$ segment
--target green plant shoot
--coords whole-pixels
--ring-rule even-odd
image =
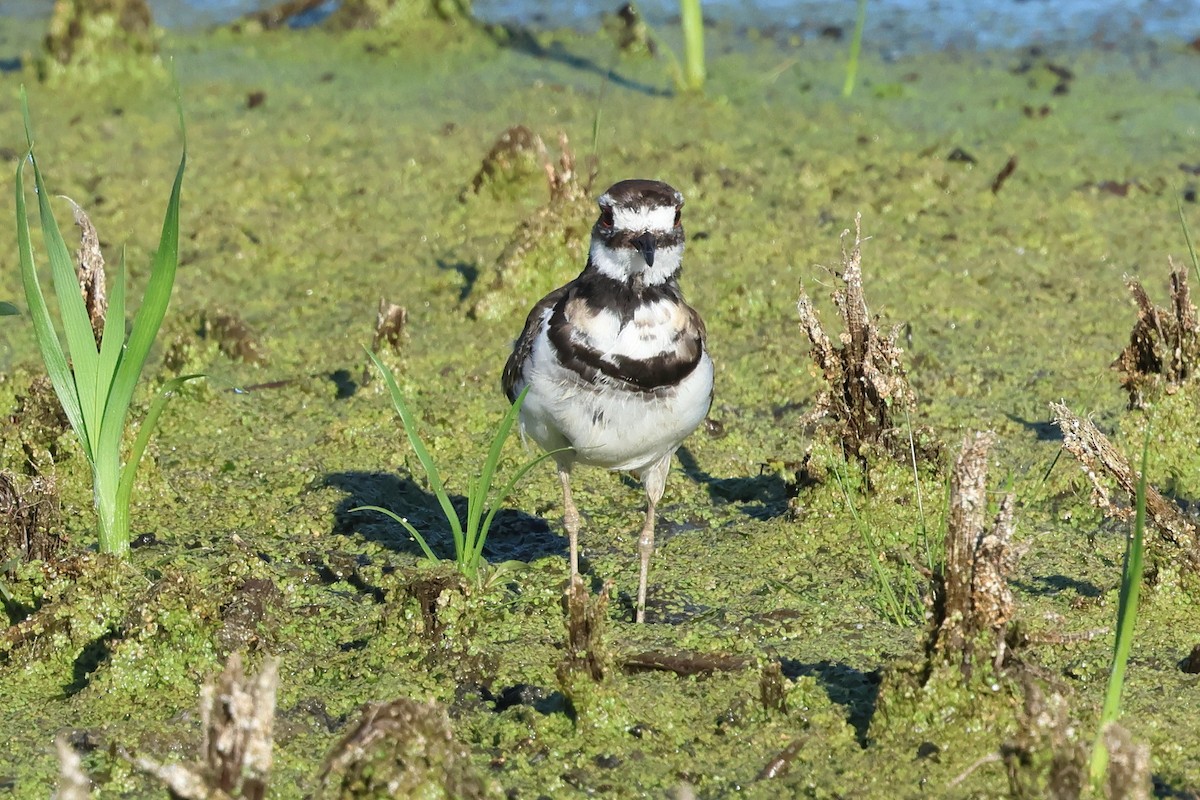
[[[477,581],[483,560],[482,555],[487,536],[500,504],[522,478],[539,463],[558,451],[543,454],[522,466],[492,499],[492,488],[503,447],[518,417],[527,390],[522,392],[503,417],[493,439],[479,476],[468,481],[466,494],[467,508],[465,521],[461,520],[451,501],[440,473],[418,432],[416,421],[408,407],[392,373],[373,352],[368,351],[369,356],[382,375],[411,446],[427,476],[430,488],[437,499],[451,530],[455,549],[455,560],[458,570],[469,579]],[[402,526],[415,539],[429,561],[438,560],[424,537],[408,520],[385,508],[369,505],[358,507],[352,511],[372,511],[384,514]]]
[[[1136,515],[1132,535],[1127,539],[1122,574],[1112,663],[1096,739],[1090,762],[1090,777],[1093,785],[1099,792],[1106,773],[1109,759],[1108,751],[1103,742],[1103,732],[1105,727],[1119,718],[1123,688],[1137,614],[1140,591],[1143,576],[1144,534],[1146,511],[1146,477],[1150,432],[1148,426],[1144,443],[1139,480],[1136,495]]]
[[[684,39],[684,61],[685,87],[692,92],[702,90],[706,77],[704,46],[704,33],[701,0],[680,0],[681,25]]]
[[[21,271],[25,296],[39,349],[58,398],[91,466],[100,552],[122,555],[129,549],[130,502],[136,469],[168,397],[184,382],[200,376],[182,376],[167,382],[146,413],[126,460],[122,460],[122,443],[132,398],[169,303],[178,261],[179,200],[186,161],[186,141],[174,182],[148,284],[127,338],[125,331],[125,270],[122,256],[100,335],[94,333],[70,255],[51,210],[49,194],[33,152],[34,142],[26,93],[22,86],[21,99],[28,148],[16,171],[16,217]],[[26,160],[33,165],[40,221],[66,344],[65,350],[52,320],[40,285],[32,246],[25,198],[24,171]]]
[[[842,92],[843,96],[849,98],[852,93],[857,80],[857,74],[867,10],[867,0],[857,0],[857,11],[855,27],[851,42],[847,65],[846,76]]]

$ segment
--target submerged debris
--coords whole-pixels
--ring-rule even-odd
[[[371,703],[364,706],[359,719],[326,759],[321,778],[319,797],[358,798],[374,797],[449,798],[472,800],[489,796],[488,789],[472,768],[469,749],[455,740],[445,708],[436,702],[421,703],[405,697],[385,703]]]
[[[1080,464],[1092,487],[1091,502],[1107,516],[1130,522],[1136,513],[1132,500],[1136,497],[1140,476],[1123,453],[1117,450],[1090,420],[1078,417],[1064,403],[1050,403],[1054,422],[1063,432],[1063,446]],[[1146,485],[1145,497],[1147,519],[1158,532],[1157,540],[1160,546],[1151,548],[1152,554],[1164,544],[1181,552],[1192,571],[1200,570],[1200,532],[1195,523],[1186,517],[1175,504],[1163,497],[1154,487]],[[1113,500],[1112,491],[1101,476],[1114,480],[1126,501],[1120,505]]]
[[[798,304],[801,322],[812,345],[812,358],[823,374],[827,385],[807,419],[813,421],[826,417],[831,419],[848,455],[866,463],[868,447],[881,443],[893,454],[909,457],[909,441],[896,436],[895,417],[904,415],[913,408],[914,398],[902,361],[902,351],[896,345],[899,325],[886,335],[880,333],[870,314],[864,297],[861,267],[861,213],[855,216],[855,236],[853,248],[847,253],[844,245],[849,230],[842,233],[843,287],[834,292],[833,299],[843,320],[844,331],[838,338],[842,346],[836,348],[823,327],[808,295],[802,289]]]
[[[131,760],[141,770],[159,779],[174,796],[188,800],[235,797],[259,800],[265,797],[272,764],[273,731],[277,682],[277,660],[267,658],[258,677],[249,680],[244,676],[240,655],[234,652],[215,684],[206,684],[200,692],[200,707],[203,736],[200,762],[191,764],[162,764],[146,757],[136,757]]]
[[[200,314],[197,331],[201,338],[215,341],[221,353],[230,359],[252,365],[261,366],[267,364],[267,358],[258,338],[248,324],[236,313],[217,308]]]
[[[7,562],[13,555],[23,560],[50,560],[66,541],[58,524],[60,505],[56,482],[53,476],[20,476],[6,470],[0,470],[0,562]]]
[[[1187,270],[1170,260],[1171,305],[1165,309],[1153,305],[1140,282],[1127,277],[1126,284],[1138,309],[1138,318],[1132,331],[1129,344],[1112,364],[1119,371],[1121,387],[1129,394],[1129,409],[1141,408],[1159,392],[1173,393],[1195,374],[1200,363],[1200,324],[1197,320],[1197,309],[1190,299]]]
[[[990,527],[986,527],[988,455],[994,439],[989,433],[974,433],[966,436],[952,473],[949,517],[945,543],[945,561],[940,575],[936,575],[931,607],[934,626],[930,642],[930,656],[944,664],[957,666],[965,681],[971,678],[977,650],[986,649],[998,670],[1004,658],[1004,629],[1015,611],[1013,596],[1006,578],[1015,565],[1017,556],[1012,548],[1014,495],[1010,493],[1003,498]]]

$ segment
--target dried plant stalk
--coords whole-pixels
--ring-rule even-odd
[[[899,328],[886,335],[881,334],[871,317],[864,295],[861,267],[861,213],[855,216],[855,237],[852,249],[848,253],[844,245],[849,230],[842,233],[843,288],[834,292],[833,299],[843,320],[844,330],[839,337],[840,347],[836,347],[824,329],[808,295],[802,289],[798,304],[801,322],[812,345],[812,358],[828,383],[809,416],[810,421],[829,416],[835,423],[847,453],[865,460],[864,446],[883,442],[894,428],[894,414],[902,415],[913,407],[914,399],[902,362],[902,352],[895,344]]]
[[[565,657],[559,666],[560,680],[571,674],[585,675],[595,682],[603,681],[608,669],[609,657],[603,639],[609,595],[614,584],[611,580],[605,583],[600,593],[593,599],[587,590],[581,577],[575,574],[571,580],[565,596],[566,606],[567,647]]]
[[[272,760],[273,727],[278,676],[276,659],[266,659],[260,673],[253,680],[244,677],[240,655],[235,652],[230,657],[225,668],[215,683],[206,684],[200,692],[200,709],[204,737],[201,749],[202,762],[192,764],[161,764],[143,756],[132,760],[138,768],[162,781],[172,794],[185,800],[238,797],[248,800],[262,800],[266,795]]]
[[[405,307],[392,303],[381,297],[380,299],[371,350],[377,354],[385,343],[391,351],[397,352],[402,342],[407,329],[408,315]]]
[[[82,762],[78,754],[70,744],[65,736],[60,734],[55,738],[55,744],[60,766],[58,787],[54,795],[55,800],[88,800],[90,795],[91,782],[82,768]]]
[[[81,232],[80,246],[76,253],[76,271],[85,305],[91,324],[96,343],[100,345],[107,311],[107,303],[104,264],[97,231],[84,210],[74,201],[67,198],[73,207],[74,220]]]
[[[1127,459],[1096,427],[1090,420],[1076,416],[1064,403],[1050,403],[1054,421],[1063,433],[1063,446],[1080,464],[1092,487],[1091,502],[1107,516],[1127,521],[1132,520],[1134,515],[1133,500],[1136,496],[1140,476]],[[1146,514],[1162,541],[1182,551],[1192,570],[1200,569],[1200,531],[1177,507],[1151,486],[1146,485]],[[1127,498],[1127,504],[1119,505],[1112,499],[1112,491],[1101,476],[1110,477]]]
[[[951,477],[951,494],[945,560],[933,601],[935,627],[932,642],[933,653],[944,663],[956,663],[966,679],[971,676],[976,648],[982,643],[991,648],[998,669],[1004,655],[1002,631],[1014,613],[1014,600],[1006,578],[1015,565],[1017,555],[1012,547],[1014,496],[1010,493],[1004,497],[990,527],[986,527],[988,455],[994,439],[990,433],[973,433],[965,438]]]
[[[1109,757],[1106,780],[1107,797],[1111,800],[1149,800],[1151,796],[1150,748],[1147,744],[1135,742],[1128,730],[1115,722],[1104,726],[1101,736]]]
[[[1139,281],[1126,277],[1126,284],[1138,309],[1138,318],[1131,333],[1130,343],[1111,365],[1121,373],[1120,384],[1129,395],[1129,408],[1140,408],[1160,390],[1172,393],[1195,374],[1200,360],[1200,325],[1197,320],[1197,308],[1191,303],[1187,270],[1168,259],[1170,264],[1171,306],[1165,309],[1153,305]]]

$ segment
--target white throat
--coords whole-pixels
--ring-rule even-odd
[[[654,253],[654,266],[648,266],[641,253],[632,248],[613,249],[597,237],[593,237],[590,249],[591,265],[602,274],[624,284],[640,272],[644,285],[656,285],[664,283],[679,271],[684,248],[682,244],[657,248]]]

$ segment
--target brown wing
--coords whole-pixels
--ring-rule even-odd
[[[530,358],[534,344],[542,328],[542,318],[546,310],[556,305],[569,291],[574,282],[565,285],[547,295],[534,306],[527,317],[523,331],[516,341],[502,373],[502,388],[510,402],[514,402],[517,396],[515,388],[520,378],[525,362]]]

